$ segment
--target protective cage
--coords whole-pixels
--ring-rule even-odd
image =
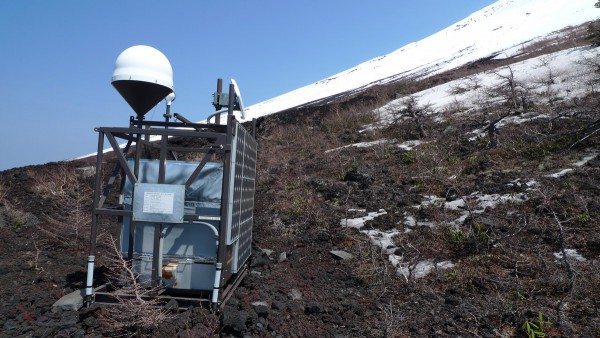
[[[135,271],[141,284],[161,290],[153,296],[166,300],[175,299],[181,308],[198,303],[210,303],[215,310],[225,302],[246,273],[251,251],[257,148],[255,137],[240,124],[230,108],[226,125],[191,123],[180,115],[174,116],[182,122],[146,121],[139,115],[137,120],[132,117],[128,128],[108,127],[95,128],[99,135],[88,269],[85,300],[88,305],[94,302],[115,302],[109,284],[93,286],[97,230],[100,216],[117,216],[121,225],[120,246],[121,254]],[[116,166],[109,178],[103,179],[105,168],[103,148],[107,139],[116,158]],[[121,181],[118,202],[110,207],[108,201],[118,200],[110,197],[111,190],[120,176]],[[200,161],[180,161],[177,156],[196,155]],[[182,146],[175,140],[189,140],[192,146]],[[127,141],[123,148],[119,144],[120,140]]]

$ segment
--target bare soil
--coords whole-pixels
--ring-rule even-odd
[[[258,120],[259,155],[256,191],[253,258],[249,273],[217,319],[205,309],[192,308],[150,328],[133,330],[130,335],[158,337],[414,337],[527,337],[523,324],[543,325],[541,329],[549,337],[600,337],[600,276],[598,272],[600,249],[600,158],[596,157],[579,167],[571,164],[600,149],[600,138],[590,133],[599,128],[598,93],[579,100],[576,107],[554,110],[578,112],[501,127],[496,146],[491,147],[485,138],[469,142],[466,133],[482,126],[473,119],[447,117],[443,124],[427,118],[421,121],[429,136],[421,139],[422,145],[408,152],[391,144],[368,148],[348,148],[325,152],[351,143],[381,139],[412,140],[420,137],[412,120],[405,120],[379,130],[363,133],[364,126],[375,121],[371,112],[375,90],[341,104],[297,109]],[[75,230],[69,220],[90,210],[92,178],[80,169],[92,165],[90,160],[16,168],[0,173],[0,337],[105,337],[120,334],[103,319],[105,309],[97,305],[77,311],[52,311],[52,304],[62,296],[84,286],[88,227]],[[341,225],[341,219],[359,217],[382,208],[388,213],[366,223],[365,229],[400,230],[394,238],[395,252],[412,271],[403,276],[378,246],[357,230]],[[501,203],[471,214],[457,228],[447,225],[458,216],[458,211],[421,204],[430,195],[448,202],[465,199],[464,210],[471,211],[473,193],[527,196],[522,201]],[[421,279],[412,275],[417,262],[451,260],[455,265],[449,269],[436,269]],[[78,196],[89,202],[77,213],[69,213]],[[104,234],[117,233],[117,221],[102,225]],[[340,249],[354,256],[346,260],[330,253]],[[567,168],[574,169],[563,177],[548,176]],[[415,227],[404,222],[407,214],[418,220]],[[102,276],[103,262],[99,260],[97,276]],[[584,260],[567,254],[574,249]],[[73,175],[77,182],[63,180]]]

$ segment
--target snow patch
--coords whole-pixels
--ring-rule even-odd
[[[395,140],[379,139],[381,140],[377,140],[368,142],[363,142],[351,144],[336,148],[330,149],[325,151],[325,153],[328,153],[351,147],[361,148],[365,148],[374,146],[383,145],[389,143],[395,142]]]
[[[575,170],[571,168],[567,168],[569,169],[564,169],[556,173],[552,174],[546,175],[546,177],[555,178],[559,178],[566,175],[567,174]]]
[[[349,219],[342,219],[339,223],[343,226],[359,229],[363,227],[367,221],[372,220],[382,215],[387,214],[387,212],[383,209],[378,210],[380,211],[375,212],[371,212],[367,214],[367,216]],[[351,209],[354,210],[356,209]]]
[[[408,279],[409,275],[415,278],[423,278],[434,270],[438,270],[447,269],[454,267],[454,265],[451,261],[447,260],[440,262],[435,262],[432,260],[425,260],[419,262],[415,265],[411,267],[409,263],[400,263],[398,269],[398,275],[401,275]]]
[[[573,166],[577,167],[581,167],[583,166],[593,159],[598,156],[598,151],[594,150],[588,150],[586,155],[580,160],[573,163]],[[575,170],[575,169],[571,168],[567,168],[553,174],[546,175],[546,177],[555,178],[559,178]]]
[[[360,232],[368,236],[372,244],[381,248],[382,252],[387,255],[390,262],[393,266],[397,268],[397,275],[403,275],[406,279],[409,275],[415,278],[421,278],[425,276],[435,269],[447,269],[455,266],[451,261],[447,260],[435,263],[432,259],[419,262],[413,267],[408,263],[403,262],[402,257],[394,254],[397,248],[393,238],[402,232],[396,229],[388,231],[373,230],[360,230]],[[365,222],[387,213],[381,208],[378,212],[370,212],[367,216],[351,219],[341,219],[341,225],[359,229],[363,227]],[[413,219],[416,226],[416,220]]]
[[[567,258],[571,258],[577,261],[586,261],[586,259],[574,249],[566,249],[564,250],[567,257]],[[559,259],[563,259],[563,253],[561,252],[555,252],[557,253],[553,253],[556,258]]]
[[[383,251],[387,254],[393,254],[397,248],[392,238],[401,232],[397,230],[393,230],[385,232],[377,230],[363,230],[360,232],[367,235],[370,239],[372,244],[381,247]]]
[[[593,159],[598,156],[598,152],[594,150],[595,151],[591,151],[581,159],[581,160],[574,163],[573,164],[574,166],[581,167],[583,166]]]
[[[396,144],[397,147],[403,149],[407,151],[409,151],[416,147],[417,146],[422,144],[423,142],[419,140],[410,140],[399,144]]]

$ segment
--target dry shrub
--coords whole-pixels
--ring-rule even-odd
[[[386,337],[394,337],[401,336],[402,330],[401,323],[406,319],[405,315],[401,312],[399,308],[391,304],[387,304],[379,308],[384,316],[384,329]]]
[[[304,180],[298,179],[283,185],[282,189],[273,203],[272,207],[288,224],[303,225],[313,224],[322,218],[323,206],[323,200],[316,195],[313,190],[308,187]]]
[[[139,280],[139,275],[125,259],[121,255],[117,245],[117,240],[111,237],[108,244],[111,246],[111,256],[108,258],[111,282],[116,290],[111,295],[117,300],[118,305],[104,307],[99,317],[111,328],[119,334],[123,336],[143,336],[155,329],[162,323],[173,318],[175,315],[167,309],[161,308],[158,298],[153,297],[159,292],[159,287],[149,287]]]
[[[5,204],[6,202],[6,196],[7,196],[9,191],[1,181],[0,183],[0,204]]]
[[[31,269],[41,273],[45,270],[44,269],[40,264],[40,258],[42,251],[45,247],[45,243],[44,239],[39,241],[35,240],[33,242],[33,246],[35,251],[31,251],[25,252],[25,257],[26,255],[29,259],[27,260],[27,264]]]
[[[62,165],[51,171],[31,175],[35,183],[34,192],[37,197],[48,201],[59,211],[46,216],[47,223],[38,225],[41,232],[52,242],[78,251],[82,249],[84,237],[89,231],[91,217],[92,195],[92,186],[76,169]]]
[[[1,226],[5,225],[9,225],[15,229],[18,230],[27,225],[35,225],[40,221],[33,214],[23,211],[19,200],[10,200],[8,197],[10,192],[10,188],[7,188],[4,184],[0,183],[0,215],[3,219]]]
[[[357,279],[364,285],[377,290],[379,294],[384,294],[396,278],[396,270],[389,262],[387,256],[382,248],[372,243],[370,239],[365,238],[358,234],[352,236],[353,238],[352,244],[354,248],[349,248],[355,256],[353,271]]]
[[[35,172],[29,171],[28,175],[34,180],[35,184],[32,191],[39,197],[44,198],[56,198],[60,200],[73,192],[73,184],[78,178],[74,169],[70,168],[66,164],[62,164],[57,167],[43,172]]]
[[[209,337],[216,337],[216,333],[218,333],[220,329],[220,324],[219,317],[205,308],[199,307],[189,308],[182,316],[183,317],[185,328],[178,331],[178,337],[186,338]]]
[[[6,216],[8,223],[13,227],[18,230],[26,224],[28,223],[28,219],[33,216],[25,212],[18,208],[14,205],[5,205],[4,209],[4,213]]]
[[[321,129],[329,141],[334,143],[329,146],[333,146],[357,142],[360,136],[358,131],[364,128],[364,126],[374,122],[375,121],[375,117],[369,109],[358,107],[353,107],[349,109],[345,109],[338,105],[334,105],[330,110],[330,111],[322,120],[320,124]]]

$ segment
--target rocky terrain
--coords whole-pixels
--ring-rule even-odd
[[[584,95],[541,100],[525,90],[526,84],[507,92],[495,91],[496,103],[469,109],[457,103],[452,110],[432,111],[409,96],[431,86],[505,65],[482,62],[430,80],[401,82],[371,88],[365,92],[324,105],[300,108],[261,118],[258,122],[259,155],[255,206],[254,247],[250,271],[218,317],[199,307],[172,314],[162,321],[124,328],[115,326],[106,308],[97,305],[77,311],[52,310],[52,304],[63,295],[83,287],[93,179],[89,171],[92,159],[10,169],[0,173],[0,337],[94,337],[117,336],[186,337],[220,336],[225,337],[541,337],[600,337],[600,274],[600,184],[600,95],[598,91],[599,72],[592,76]],[[384,117],[376,110],[399,96],[408,98]],[[117,221],[101,224],[103,238],[118,232]],[[108,261],[98,261],[98,278],[109,269]],[[100,251],[108,254],[111,247],[101,246]]]

